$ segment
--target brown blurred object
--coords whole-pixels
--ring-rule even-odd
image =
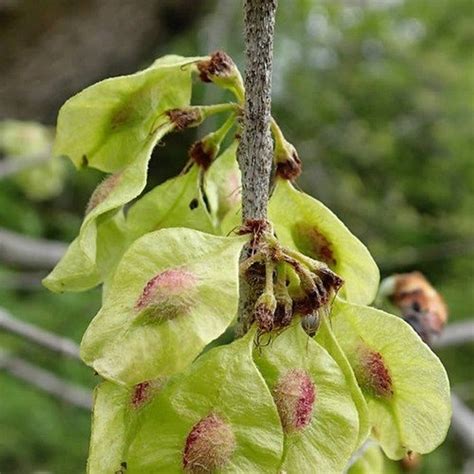
[[[404,472],[414,472],[418,470],[420,468],[422,459],[421,455],[412,452],[412,453],[406,455],[400,462],[400,466]]]
[[[440,335],[447,321],[448,315],[447,307],[442,297],[429,282],[422,273],[416,271],[411,273],[401,274],[397,274],[393,276],[392,291],[386,295],[392,303],[400,309],[402,318],[406,320],[417,332],[420,336],[428,345],[432,344],[434,339]]]
[[[193,2],[182,0],[87,0],[77,1],[55,0],[0,0],[0,118],[9,118],[33,120],[49,123],[54,122],[58,109],[67,98],[89,85],[108,76],[131,73],[151,62],[156,55],[164,54],[166,42],[199,20],[211,1]]]

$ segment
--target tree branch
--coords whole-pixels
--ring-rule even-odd
[[[245,0],[244,9],[246,58],[245,81],[246,96],[242,136],[237,155],[242,175],[242,216],[244,222],[249,219],[266,219],[272,156],[272,142],[269,128],[271,112],[271,84],[273,49],[273,41],[276,5],[276,0]]]
[[[451,393],[452,411],[451,430],[457,435],[459,439],[471,453],[474,452],[474,414],[455,393]]]
[[[74,384],[69,383],[63,380],[52,373],[27,362],[19,358],[0,353],[0,369],[4,370],[11,375],[52,395],[57,398],[70,404],[90,411],[92,407],[92,392]]]
[[[448,324],[441,335],[440,338],[433,343],[433,347],[436,349],[452,346],[458,345],[474,341],[474,321],[470,320],[456,323]]]
[[[65,252],[68,245],[61,242],[42,239],[36,239],[3,229],[0,229],[0,262],[13,265],[18,265],[22,267],[36,269],[53,268]]]
[[[46,163],[50,158],[50,154],[40,154],[38,155],[34,155],[22,157],[6,157],[0,160],[0,180],[16,174],[24,170]]]
[[[79,346],[73,341],[44,330],[26,322],[18,320],[12,316],[6,311],[0,308],[0,329],[7,331],[48,349],[65,356],[75,359],[79,359]]]

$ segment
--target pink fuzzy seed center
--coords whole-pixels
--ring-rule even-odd
[[[136,309],[141,310],[152,304],[161,302],[159,300],[165,297],[178,296],[188,291],[194,287],[197,281],[196,276],[188,271],[180,269],[169,269],[158,274],[148,281],[135,305]]]

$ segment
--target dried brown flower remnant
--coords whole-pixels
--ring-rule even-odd
[[[217,148],[210,146],[205,142],[200,140],[194,143],[193,143],[188,153],[191,160],[192,160],[200,167],[204,170],[207,170],[210,166],[217,153]]]
[[[198,108],[188,107],[190,108],[176,109],[171,109],[166,112],[167,117],[168,116],[172,123],[174,123],[177,130],[180,131],[190,127],[196,126],[200,124],[202,120],[202,115]]]
[[[216,51],[211,55],[209,59],[198,62],[197,66],[199,71],[201,80],[204,82],[212,82],[212,77],[227,77],[233,75],[236,68],[235,64],[228,54],[222,51]]]
[[[301,161],[294,147],[292,147],[290,156],[284,156],[276,157],[276,175],[286,180],[292,181],[299,177],[302,170]]]

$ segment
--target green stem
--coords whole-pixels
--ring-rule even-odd
[[[212,146],[213,145],[218,149],[232,127],[235,124],[236,114],[235,112],[230,114],[226,121],[215,131],[205,136],[202,141]]]

